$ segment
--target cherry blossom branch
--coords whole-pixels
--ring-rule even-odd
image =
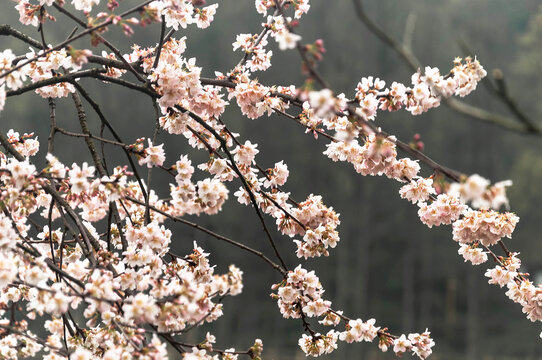
[[[114,53],[127,68],[139,81],[145,83],[146,81],[132,66],[129,62],[125,60],[121,52],[107,40],[103,36],[98,33],[95,33],[95,36],[108,48]],[[77,23],[85,28],[91,28],[88,24],[78,18],[63,7],[57,4],[58,3],[53,3],[53,6],[60,12],[66,15]]]
[[[216,132],[214,128],[209,125],[201,118],[197,115],[185,109],[178,105],[174,106],[183,113],[188,113],[190,117],[196,121],[214,136],[221,144],[222,149],[226,154],[231,164],[234,168],[235,173],[237,174],[249,196],[254,209],[262,225],[264,232],[283,268],[287,270],[288,268],[283,260],[269,231],[265,222],[253,193],[245,178],[237,166],[234,159],[229,150],[225,139]]]
[[[269,27],[265,26],[264,27],[254,42],[252,48],[254,48],[258,46],[265,37],[269,31]],[[252,52],[248,51],[246,51],[242,58],[235,67],[236,68],[242,68],[251,57],[252,56]],[[278,10],[276,10],[272,16],[276,16],[278,12]],[[232,81],[232,78],[228,79]]]
[[[306,231],[306,225],[300,221],[281,205],[275,200],[266,192],[262,190],[259,190],[258,193],[273,203],[273,205],[283,212],[286,216],[292,219],[297,223]],[[224,129],[237,145],[240,146],[242,145],[228,128],[221,118],[218,118],[219,122],[224,125]],[[255,166],[264,177],[268,180],[270,180],[270,176],[262,167],[258,165],[256,161],[253,162]],[[290,197],[287,199],[298,207],[298,203]],[[205,139],[200,138],[200,141],[206,143]],[[280,191],[282,190],[279,187],[276,188]]]
[[[161,22],[161,29],[160,33],[159,40],[155,57],[152,67],[154,69],[158,66],[160,58],[162,47],[164,43],[165,38],[164,37],[166,25],[165,27],[165,15],[162,15]]]
[[[402,150],[408,154],[421,161],[430,167],[434,170],[445,175],[455,182],[460,182],[461,177],[463,174],[458,171],[449,168],[439,164],[420,151],[401,141],[397,139],[392,141]],[[364,119],[357,115],[353,112],[354,113],[353,117],[359,122],[371,128],[375,133],[385,137],[391,136],[373,123]]]
[[[399,148],[427,165],[435,171],[439,172],[447,176],[454,181],[459,182],[463,174],[458,171],[449,168],[439,164],[435,161],[420,151],[397,139],[393,140],[393,141]],[[343,116],[349,116],[355,119],[358,122],[372,129],[375,133],[388,138],[390,135],[375,125],[371,122],[364,119],[356,114],[355,110],[352,108],[349,115],[339,112],[338,115]],[[298,123],[311,131],[315,131],[319,134],[327,138],[333,142],[338,142],[339,140],[328,134],[323,130],[308,126],[300,121],[299,118],[274,108],[275,112]]]
[[[501,98],[514,114],[517,120],[494,113],[488,111],[465,103],[453,98],[448,98],[443,100],[444,104],[453,110],[457,112],[479,120],[491,123],[505,129],[521,133],[527,133],[542,136],[542,130],[531,121],[526,118],[517,106],[506,93],[501,94]],[[361,22],[378,38],[385,44],[395,51],[403,61],[411,70],[416,71],[421,67],[421,63],[412,52],[409,48],[399,43],[395,40],[376,24],[366,13],[361,0],[352,0],[356,14]]]
[[[261,252],[254,249],[246,245],[221,235],[214,232],[198,224],[184,219],[179,217],[174,216],[152,205],[149,205],[149,209],[162,215],[175,222],[181,223],[203,232],[219,240],[226,242],[239,248],[249,252],[259,257],[269,264],[273,268],[278,271],[283,275],[287,273],[287,270],[275,263],[266,256]],[[126,199],[141,206],[145,206],[145,203],[134,198],[130,197],[126,197]]]
[[[7,70],[0,74],[0,79],[10,74],[15,71],[20,69],[24,66],[29,64],[33,62],[53,51],[59,50],[74,41],[84,36],[109,25],[113,23],[113,19],[111,18],[99,24],[87,29],[76,35],[71,37],[57,45],[46,50],[34,57],[22,62],[15,66]],[[147,0],[141,4],[130,9],[118,15],[118,17],[122,18],[140,9],[155,0]]]
[[[330,88],[330,86],[316,70],[312,65],[306,55],[306,50],[296,41],[296,47],[301,57],[311,76],[318,81],[323,88]],[[276,8],[283,18],[287,28],[289,32],[294,33],[293,28],[285,15],[282,7],[280,4],[279,0],[273,0]]]
[[[96,250],[100,248],[99,244],[96,239],[93,238],[81,221],[80,217],[74,211],[64,198],[51,186],[47,184],[43,184],[42,187],[44,191],[52,196],[56,202],[60,204],[65,209],[77,226],[85,243],[90,246],[88,256],[93,263],[97,263],[95,259],[91,249],[92,247]],[[24,157],[17,151],[13,147],[3,133],[0,133],[0,144],[12,155],[19,161],[24,161]],[[83,249],[85,244],[81,243]]]
[[[83,70],[76,72],[70,73],[63,75],[49,78],[32,83],[26,86],[20,88],[16,90],[11,90],[6,92],[6,97],[9,97],[18,95],[50,85],[67,82],[71,82],[77,79],[88,77],[97,77],[101,73],[107,72],[103,69],[94,68],[92,69]]]

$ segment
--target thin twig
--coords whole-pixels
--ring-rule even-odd
[[[197,224],[181,218],[180,217],[176,217],[149,204],[150,209],[174,221],[190,226],[211,236],[219,240],[224,241],[242,249],[251,253],[261,258],[276,270],[285,275],[287,271],[279,265],[275,263],[266,256],[263,253],[243,244],[216,233],[204,227]],[[126,197],[126,199],[139,205],[145,206],[145,203],[141,201],[131,197]]]

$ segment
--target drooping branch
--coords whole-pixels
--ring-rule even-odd
[[[471,105],[459,100],[452,98],[443,99],[443,103],[453,110],[459,113],[481,121],[493,124],[507,130],[535,135],[542,136],[542,128],[528,118],[512,99],[506,90],[501,90],[499,97],[515,116],[514,118],[508,117]],[[363,0],[352,0],[357,17],[376,37],[398,54],[398,55],[411,70],[416,71],[422,67],[422,64],[414,54],[411,49],[395,40],[384,30],[375,23],[367,14],[363,5]]]

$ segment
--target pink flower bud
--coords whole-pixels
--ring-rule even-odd
[[[416,146],[417,150],[422,151],[424,150],[424,142],[420,141],[419,140],[416,144]]]

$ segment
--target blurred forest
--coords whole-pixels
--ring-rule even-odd
[[[276,235],[283,254],[288,255],[287,263],[292,267],[301,262],[316,271],[333,306],[354,317],[377,318],[377,325],[389,326],[391,333],[431,331],[436,343],[431,359],[542,359],[541,324],[527,321],[519,306],[507,299],[502,289],[487,283],[484,273],[490,263],[477,267],[464,263],[449,227],[429,229],[418,220],[417,207],[398,197],[399,183],[383,178],[361,177],[348,164],[334,163],[322,155],[326,141],[305,133],[302,127],[283,117],[264,117],[254,121],[244,118],[233,105],[222,119],[245,140],[258,143],[260,151],[257,160],[263,167],[272,167],[276,161],[285,160],[291,172],[286,188],[300,202],[311,193],[323,195],[324,203],[341,214],[341,241],[328,258],[302,261],[294,256],[295,244],[287,237]],[[398,41],[403,41],[408,18],[412,27],[412,50],[424,65],[438,66],[446,74],[456,56],[466,56],[457,41],[468,44],[490,75],[495,68],[502,70],[510,93],[531,119],[542,127],[542,7],[537,0],[364,0],[368,15]],[[405,111],[378,114],[377,125],[407,142],[418,132],[424,141],[426,154],[442,164],[468,174],[477,173],[495,182],[511,178],[515,186],[509,189],[510,207],[521,219],[512,240],[506,242],[510,248],[521,253],[525,271],[542,280],[542,136],[520,134],[469,118],[443,106],[415,118]],[[180,254],[191,249],[194,240],[211,254],[211,260],[221,272],[232,262],[244,270],[244,293],[224,301],[224,317],[212,325],[220,346],[250,347],[257,336],[264,341],[264,359],[305,359],[296,342],[303,330],[300,320],[283,320],[274,301],[269,296],[271,285],[281,279],[259,260],[182,225],[168,224],[174,233],[171,249]],[[323,38],[327,51],[318,69],[335,90],[352,98],[356,84],[363,75],[410,84],[411,69],[356,18],[352,0],[312,1],[309,14],[303,18],[298,29],[304,43]],[[255,12],[253,0],[221,1],[213,25],[204,31],[193,28],[179,30],[174,37],[187,36],[187,57],[196,57],[196,63],[203,68],[202,76],[213,77],[215,71],[227,72],[239,61],[240,53],[231,52],[236,33],[259,33],[262,17]],[[114,123],[127,143],[152,134],[155,124],[150,99],[118,87],[106,86],[87,80],[80,80]],[[234,182],[222,214],[192,219],[217,232],[271,254],[253,210],[237,203],[232,197],[239,184]],[[35,132],[43,142],[37,165],[43,165],[49,121],[47,101],[32,92],[9,100],[0,116],[1,131]],[[271,40],[273,66],[266,73],[256,74],[264,84],[303,85],[299,55],[294,51],[281,52]],[[381,354],[375,344],[342,344],[328,359],[393,359],[394,354]],[[178,159],[179,154],[192,154],[193,164],[205,161],[207,154],[194,152],[182,137],[160,132],[157,143],[165,143],[169,165]],[[155,45],[160,29],[154,25],[149,29],[136,29],[136,34],[128,39],[112,29],[104,35],[126,53],[132,44]],[[58,135],[57,155],[66,164],[91,160],[82,144]],[[468,103],[509,117],[508,109],[480,84],[478,90],[463,100]],[[49,44],[65,38],[75,25],[53,9],[51,13],[60,20],[45,29]],[[0,24],[7,23],[37,39],[37,29],[18,24],[12,1],[1,1]],[[76,113],[70,98],[57,101],[59,126],[77,131]],[[1,49],[11,48],[20,56],[28,46],[6,37],[0,39]],[[162,196],[168,196],[168,179],[154,172],[153,187]],[[111,153],[109,164],[122,164],[126,161],[115,148],[105,148]],[[200,342],[208,328],[189,333],[189,341]],[[87,39],[73,45],[79,48],[91,47]],[[120,3],[126,8],[139,2],[125,0]],[[96,116],[89,111],[89,118],[99,130]],[[92,50],[100,55],[102,48]]]

